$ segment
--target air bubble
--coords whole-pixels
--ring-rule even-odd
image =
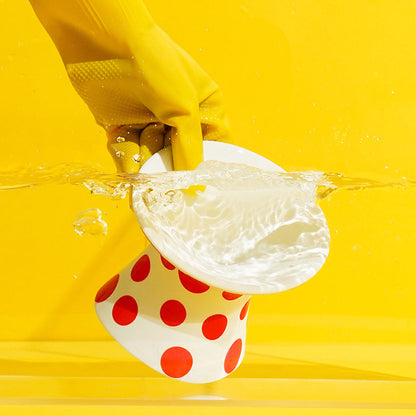
[[[91,208],[83,211],[78,214],[76,220],[73,224],[74,230],[77,234],[81,236],[86,235],[98,236],[99,235],[107,235],[107,223],[103,219],[101,210],[98,208]]]

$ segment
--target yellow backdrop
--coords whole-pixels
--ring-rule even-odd
[[[236,143],[269,158],[287,170],[313,169],[381,179],[416,178],[416,47],[415,2],[388,0],[337,1],[201,0],[174,0],[153,0],[146,2],[156,21],[205,68],[221,87],[225,95]],[[384,343],[407,344],[415,342],[416,328],[414,251],[416,235],[416,192],[388,189],[338,193],[321,203],[331,230],[332,243],[328,261],[318,275],[302,286],[282,294],[254,297],[251,306],[248,333],[248,343],[372,343],[376,346]],[[144,247],[145,242],[126,202],[90,195],[87,189],[68,185],[51,185],[38,188],[0,193],[0,256],[2,300],[0,304],[0,340],[106,340],[110,337],[96,319],[93,299],[99,286],[118,271]],[[79,162],[100,167],[111,173],[115,169],[106,149],[106,138],[81,100],[72,89],[56,50],[25,0],[0,1],[0,8],[1,170]],[[102,210],[110,226],[106,237],[80,237],[73,230],[72,224],[78,212],[95,206]]]

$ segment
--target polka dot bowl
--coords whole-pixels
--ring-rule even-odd
[[[247,316],[251,292],[231,290],[193,273],[192,265],[186,264],[180,258],[172,265],[172,257],[158,251],[157,235],[146,235],[152,244],[121,272],[110,280],[98,291],[95,301],[97,315],[108,332],[127,350],[141,361],[160,373],[172,378],[192,383],[206,383],[218,380],[233,372],[240,364],[244,356]],[[254,153],[236,146],[217,142],[204,142],[204,159],[228,162],[242,163],[267,170],[282,170],[272,162]],[[152,173],[168,171],[172,169],[170,148],[167,148],[152,156],[144,165],[141,172]],[[140,224],[140,214],[136,213]]]
[[[95,299],[97,314],[107,330],[126,350],[155,370],[170,377],[193,383],[204,383],[221,379],[235,370],[240,363],[244,354],[247,315],[250,296],[232,293],[207,285],[184,273],[168,262],[150,245],[140,256],[121,272],[105,284],[98,292]]]

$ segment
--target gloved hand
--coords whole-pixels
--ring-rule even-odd
[[[98,123],[105,128],[108,138],[108,147],[120,172],[137,172],[146,159],[171,141],[172,146],[174,169],[179,170],[194,169],[202,160],[202,139],[213,140],[229,140],[229,130],[221,93],[218,87],[191,57],[177,45],[155,24],[141,0],[70,0],[53,2],[49,0],[30,0],[36,13],[58,48],[73,86],[89,107]]]

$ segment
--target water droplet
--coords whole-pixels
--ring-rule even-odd
[[[141,161],[142,157],[142,156],[138,154],[134,154],[136,155],[133,155],[133,161],[137,163],[139,163]]]
[[[116,139],[116,140],[118,143],[125,142],[125,138],[122,136],[118,136]]]
[[[119,150],[120,151],[116,151],[115,155],[120,158],[123,158],[125,154],[123,151]]]

